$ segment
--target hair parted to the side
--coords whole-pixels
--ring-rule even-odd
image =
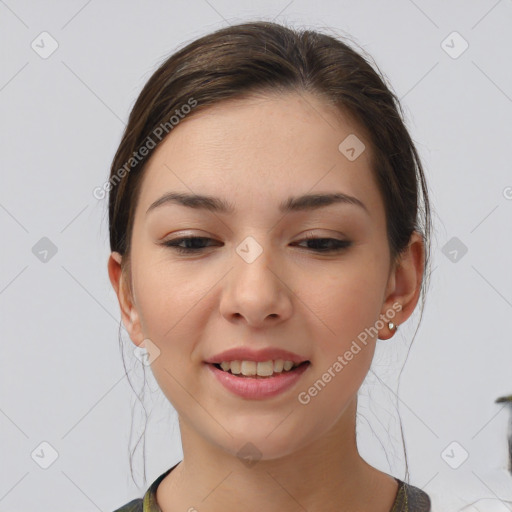
[[[226,27],[192,41],[174,53],[161,64],[144,86],[131,111],[127,125],[111,165],[108,211],[109,217],[110,249],[123,255],[122,268],[128,290],[131,294],[130,252],[133,221],[145,166],[154,150],[170,131],[169,120],[181,113],[191,116],[207,107],[229,99],[240,99],[252,93],[314,93],[332,107],[334,111],[353,118],[370,142],[372,169],[385,206],[387,232],[391,261],[395,262],[409,243],[413,230],[422,234],[425,244],[424,260],[425,265],[421,287],[421,322],[430,275],[430,249],[432,225],[428,189],[419,155],[404,123],[402,107],[375,63],[364,57],[341,39],[315,30],[296,29],[269,21],[256,21]],[[406,473],[404,480],[409,481],[407,453],[402,431],[402,443],[405,455]],[[118,335],[122,352],[121,323]]]

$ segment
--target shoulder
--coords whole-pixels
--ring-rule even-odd
[[[143,510],[143,500],[142,498],[138,498],[131,501],[117,509],[112,512],[142,512]]]
[[[391,512],[431,512],[431,501],[429,495],[422,490],[410,484],[408,484],[396,478],[399,484],[399,486],[395,502]]]
[[[159,476],[153,482],[146,491],[143,497],[134,499],[112,512],[143,512],[144,510],[152,512],[161,512],[161,511],[156,501],[156,491],[159,484],[179,463],[178,462]]]

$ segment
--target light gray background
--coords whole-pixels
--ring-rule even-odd
[[[2,238],[0,288],[2,354],[0,361],[0,511],[111,510],[142,494],[150,482],[182,457],[175,414],[148,375],[153,392],[145,402],[154,410],[147,431],[147,480],[134,486],[129,473],[128,452],[133,392],[125,378],[118,344],[119,308],[107,274],[108,241],[107,202],[95,200],[91,191],[104,183],[132,104],[156,66],[179,46],[217,28],[251,19],[273,19],[307,27],[332,27],[366,49],[387,76],[407,112],[406,121],[425,165],[434,209],[433,274],[424,317],[402,375],[398,400],[395,395],[398,374],[419,318],[419,309],[390,341],[380,341],[372,371],[361,391],[360,412],[372,426],[362,419],[358,427],[360,451],[371,464],[399,477],[403,477],[402,449],[395,405],[398,401],[406,437],[412,482],[437,498],[445,511],[458,510],[475,499],[494,498],[466,510],[512,510],[497,498],[512,500],[506,453],[507,408],[493,402],[498,396],[512,393],[512,265],[512,153],[512,1],[315,1],[294,0],[250,2],[226,0],[166,1],[0,1],[0,72],[1,166],[0,217]],[[128,365],[137,384],[143,378],[126,333]],[[30,45],[49,46],[47,31],[59,46],[49,58],[42,58]],[[46,236],[58,249],[43,262],[40,245]],[[466,245],[468,253],[449,256],[453,243]],[[53,449],[59,456],[46,470],[39,464],[50,463]],[[454,58],[464,44],[455,31],[470,45],[465,52]],[[136,421],[136,435],[144,423]],[[133,460],[140,463],[140,449]]]

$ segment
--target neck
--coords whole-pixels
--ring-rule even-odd
[[[271,512],[293,512],[304,509],[309,512],[326,511],[371,510],[375,512],[390,512],[397,490],[397,482],[390,476],[377,470],[366,463],[358,454],[355,431],[357,401],[354,399],[334,426],[321,437],[288,455],[269,460],[262,458],[249,463],[209,442],[180,418],[180,424],[184,456],[182,462],[162,481],[157,490],[157,500],[163,512],[172,512],[176,510],[189,510],[193,504],[200,510],[210,511],[242,509],[250,512],[265,510]]]

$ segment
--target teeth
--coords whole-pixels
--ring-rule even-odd
[[[279,359],[274,361],[270,360],[265,362],[243,361],[238,360],[232,361],[225,361],[219,364],[224,371],[231,371],[231,373],[237,375],[241,374],[245,376],[256,376],[254,375],[265,377],[270,376],[274,373],[279,373],[290,370],[299,365],[290,361],[286,361]]]
[[[242,361],[241,364],[241,373],[246,376],[253,376],[257,374],[257,367],[259,363],[258,363],[251,361]]]
[[[284,361],[284,370],[288,371],[289,370],[294,366],[294,363],[290,361]]]
[[[282,371],[284,367],[284,361],[279,359],[279,360],[274,361],[274,366],[273,368],[275,372],[282,372]]]
[[[220,364],[221,368],[225,371],[228,371],[230,368],[230,363],[228,362],[223,362]]]

